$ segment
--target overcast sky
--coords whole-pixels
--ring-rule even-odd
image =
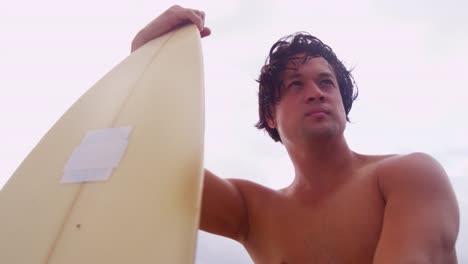
[[[426,152],[437,158],[447,170],[457,195],[461,212],[461,229],[457,246],[460,264],[468,263],[468,138],[468,76],[466,72],[468,57],[468,17],[464,14],[468,7],[468,1],[401,0],[385,1],[372,0],[286,1],[182,1],[178,2],[139,0],[116,1],[102,0],[65,1],[61,0],[21,0],[2,3],[0,10],[0,119],[2,127],[0,131],[0,187],[5,182],[44,134],[74,101],[115,65],[128,55],[133,35],[149,21],[173,4],[177,4],[204,10],[207,14],[206,24],[212,28],[212,36],[203,40],[206,87],[206,136],[205,165],[222,177],[246,178],[273,188],[280,188],[289,184],[293,175],[292,167],[284,148],[253,126],[257,120],[257,85],[255,80],[271,46],[279,37],[298,31],[308,31],[331,46],[348,67],[352,68],[361,93],[350,114],[352,123],[347,126],[346,137],[353,150],[367,154]],[[245,251],[236,241],[201,233],[198,245],[196,264],[224,263],[252,263]]]

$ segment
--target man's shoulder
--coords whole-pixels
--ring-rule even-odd
[[[233,185],[237,187],[250,211],[256,211],[265,209],[270,207],[267,205],[275,204],[283,197],[281,194],[281,190],[276,190],[250,180],[240,179],[228,179]]]
[[[272,194],[276,191],[265,186],[250,180],[235,178],[230,178],[225,180],[229,181],[232,184],[245,196],[249,196],[253,195],[257,196],[262,195]]]
[[[397,175],[399,175],[403,172],[406,174],[418,174],[435,170],[439,171],[442,167],[435,158],[428,154],[420,152],[415,152],[408,154],[399,154],[389,155],[383,156],[375,161],[376,169],[379,175],[390,177]]]
[[[423,165],[434,164],[438,164],[436,160],[430,155],[426,153],[420,152],[415,152],[407,154],[398,154],[376,155],[359,155],[365,158],[367,164],[375,165],[381,169],[385,169],[386,170],[403,166],[405,167],[408,166]]]
[[[384,252],[405,252],[409,257],[416,252],[422,257],[440,256],[440,259],[446,258],[445,263],[453,262],[447,258],[453,258],[455,250],[454,246],[459,228],[459,213],[456,198],[447,175],[441,165],[430,155],[418,152],[404,155],[396,155],[380,161],[379,167],[376,171],[380,190],[385,203],[384,225],[377,255],[376,259],[387,259],[392,255]],[[401,237],[407,238],[401,241]]]
[[[388,156],[377,161],[375,168],[375,174],[378,178],[379,186],[384,194],[388,194],[394,190],[408,188],[420,188],[424,186],[433,186],[448,181],[448,176],[438,161],[430,155],[422,152],[416,152],[408,154]]]

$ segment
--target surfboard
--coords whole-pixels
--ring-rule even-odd
[[[0,192],[0,263],[31,264],[118,263],[193,263],[194,259],[201,201],[203,163],[204,112],[203,67],[200,36],[195,26],[190,25],[155,39],[133,53],[108,73],[75,102],[47,133],[25,159]],[[120,158],[112,169],[105,169],[105,161],[98,161],[103,157],[94,157],[96,152],[107,152],[107,156],[115,154],[115,148],[99,149],[112,141],[125,142]],[[106,170],[109,174],[106,179],[93,179],[92,171]],[[75,157],[84,147],[89,147],[79,159]],[[81,177],[69,173],[68,169],[75,169]],[[125,136],[115,136],[117,132],[130,132]],[[113,134],[103,133],[112,130]]]

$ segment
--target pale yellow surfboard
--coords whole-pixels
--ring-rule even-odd
[[[73,105],[47,133],[19,167],[0,193],[0,263],[17,264],[76,264],[183,263],[193,263],[201,202],[204,118],[203,67],[199,31],[192,25],[169,33],[149,43],[132,54],[100,80]],[[126,126],[132,127],[123,157],[107,181],[65,184],[61,183],[66,162],[89,130]]]

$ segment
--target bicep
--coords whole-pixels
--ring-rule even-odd
[[[456,199],[447,176],[441,166],[428,156],[421,154],[414,154],[381,180],[381,189],[386,201],[383,226],[381,235],[374,259],[374,263],[378,264],[385,263],[447,263],[447,259],[454,253],[454,246],[458,231],[458,209]]]
[[[204,231],[223,236],[228,237],[235,240],[240,241],[245,237],[248,223],[247,208],[243,194],[237,185],[235,180],[227,180],[218,177],[209,171],[205,170],[204,184],[203,189],[200,228]]]

